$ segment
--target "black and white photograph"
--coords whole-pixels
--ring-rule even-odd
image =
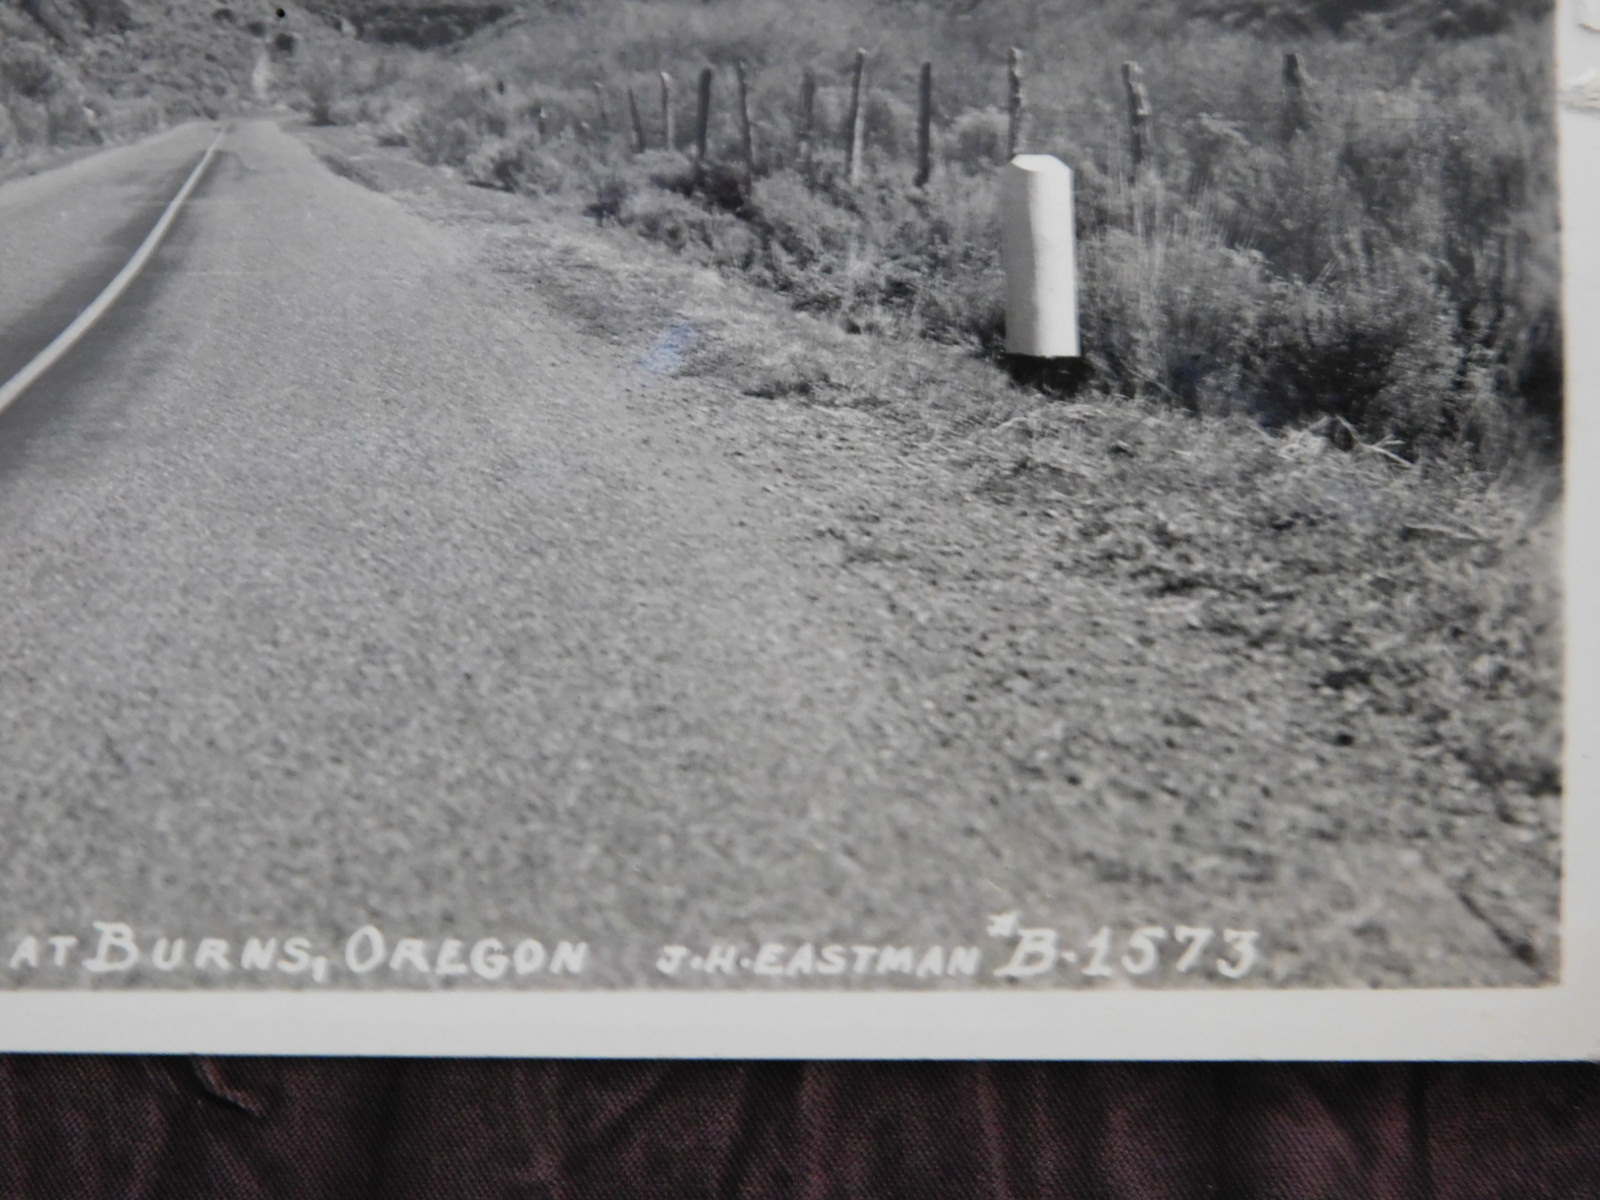
[[[209,1004],[510,997],[522,1004],[785,998],[1168,994],[1164,1003],[1351,993],[1552,994],[1573,982],[1568,691],[1583,666],[1563,604],[1583,529],[1566,482],[1577,343],[1574,162],[1600,145],[1600,60],[1600,13],[1524,0],[0,0],[0,1005],[16,1042],[53,998],[201,997]],[[80,1005],[66,1048],[117,1038]]]

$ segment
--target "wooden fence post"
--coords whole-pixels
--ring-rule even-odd
[[[1307,81],[1298,53],[1288,52],[1284,59],[1283,76],[1285,92],[1285,104],[1282,126],[1282,135],[1285,142],[1292,141],[1297,134],[1308,128],[1311,122],[1310,103]]]
[[[808,183],[812,180],[815,104],[817,82],[814,72],[807,68],[803,73],[801,85],[797,135],[797,156],[801,170]]]
[[[735,64],[736,76],[742,176],[747,196],[753,186],[754,174],[754,154],[753,135],[748,103],[748,85],[746,67],[742,60]]]
[[[1148,95],[1143,83],[1141,70],[1137,62],[1123,62],[1122,73],[1128,100],[1131,138],[1131,153],[1135,176],[1144,164],[1148,155],[1148,125],[1151,115],[1151,110]]]
[[[673,85],[671,76],[663,70],[660,74],[660,89],[664,146],[669,151],[675,149],[675,134],[673,104]]]
[[[627,97],[634,140],[634,150],[636,154],[644,154],[647,148],[645,131],[634,89],[630,85],[627,89]]]
[[[932,162],[932,62],[924,62],[921,67],[919,82],[919,97],[917,139],[917,169],[913,186],[924,188],[931,180]]]
[[[1010,52],[1008,75],[1008,128],[1007,161],[1021,153],[1023,144],[1024,100],[1024,83],[1023,51],[1014,47]]]
[[[867,53],[865,49],[858,49],[854,68],[849,116],[849,139],[847,147],[846,170],[847,183],[854,185],[858,182],[863,158],[866,110],[864,90],[864,81]]]
[[[699,79],[695,150],[695,164],[702,166],[707,155],[713,78],[713,68],[707,67],[702,70]]]

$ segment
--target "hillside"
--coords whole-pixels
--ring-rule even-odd
[[[291,73],[297,57],[339,44],[340,32],[295,5],[191,3],[180,0],[0,0],[0,161],[15,161],[47,150],[96,145],[138,135],[190,117],[226,115],[254,102],[265,81]]]

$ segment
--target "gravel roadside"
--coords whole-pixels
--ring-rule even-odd
[[[892,871],[863,860],[875,884],[834,895],[827,910],[883,937],[971,937],[986,913],[1016,909],[1076,940],[1108,926],[1197,924],[1259,929],[1269,961],[1258,982],[1296,985],[1436,986],[1539,983],[1555,975],[1559,802],[1546,783],[1489,777],[1378,681],[1343,682],[1322,641],[1282,635],[1284,624],[1309,620],[1292,589],[1231,587],[1222,565],[1200,563],[1186,583],[1157,552],[1203,544],[1204,525],[1237,498],[1206,493],[1208,460],[1230,470],[1253,434],[1146,410],[1043,402],[997,382],[993,370],[952,351],[851,337],[747,287],[589,220],[569,198],[536,202],[468,187],[350,129],[297,130],[339,174],[393,196],[461,241],[508,304],[558,313],[584,330],[595,355],[630,361],[627,402],[673,430],[674,451],[736,472],[788,516],[774,553],[837,600],[825,620],[842,623],[897,714],[881,735],[885,772],[908,784],[893,836],[908,840]],[[1320,445],[1256,440],[1282,478],[1263,486],[1296,524],[1296,489],[1320,492],[1302,506],[1325,513],[1331,480],[1366,488],[1390,507],[1348,513],[1351,524],[1452,505],[1439,524],[1414,523],[1442,548],[1427,557],[1455,570],[1462,524],[1508,553],[1505,575],[1551,569],[1556,505],[1478,500],[1392,480],[1379,464],[1323,465]],[[684,930],[761,938],[829,937],[814,915],[789,920],[755,905],[738,928]],[[1127,569],[1146,549],[1119,549],[1119,537],[1156,542],[1153,572]],[[1523,706],[1510,695],[1491,702],[1514,740]],[[960,785],[943,800],[920,788],[953,777]]]

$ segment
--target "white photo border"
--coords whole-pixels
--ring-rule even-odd
[[[1237,990],[1053,990],[893,992],[607,990],[527,992],[20,991],[0,993],[0,1051],[541,1057],[1194,1060],[1565,1060],[1600,1058],[1600,755],[1586,737],[1600,732],[1600,622],[1592,618],[1593,597],[1600,594],[1600,474],[1585,469],[1600,456],[1600,261],[1600,111],[1560,108],[1566,366],[1565,741],[1561,981],[1534,988]],[[1557,16],[1558,86],[1563,92],[1588,71],[1600,71],[1600,33],[1582,27],[1581,0],[1560,0]]]

